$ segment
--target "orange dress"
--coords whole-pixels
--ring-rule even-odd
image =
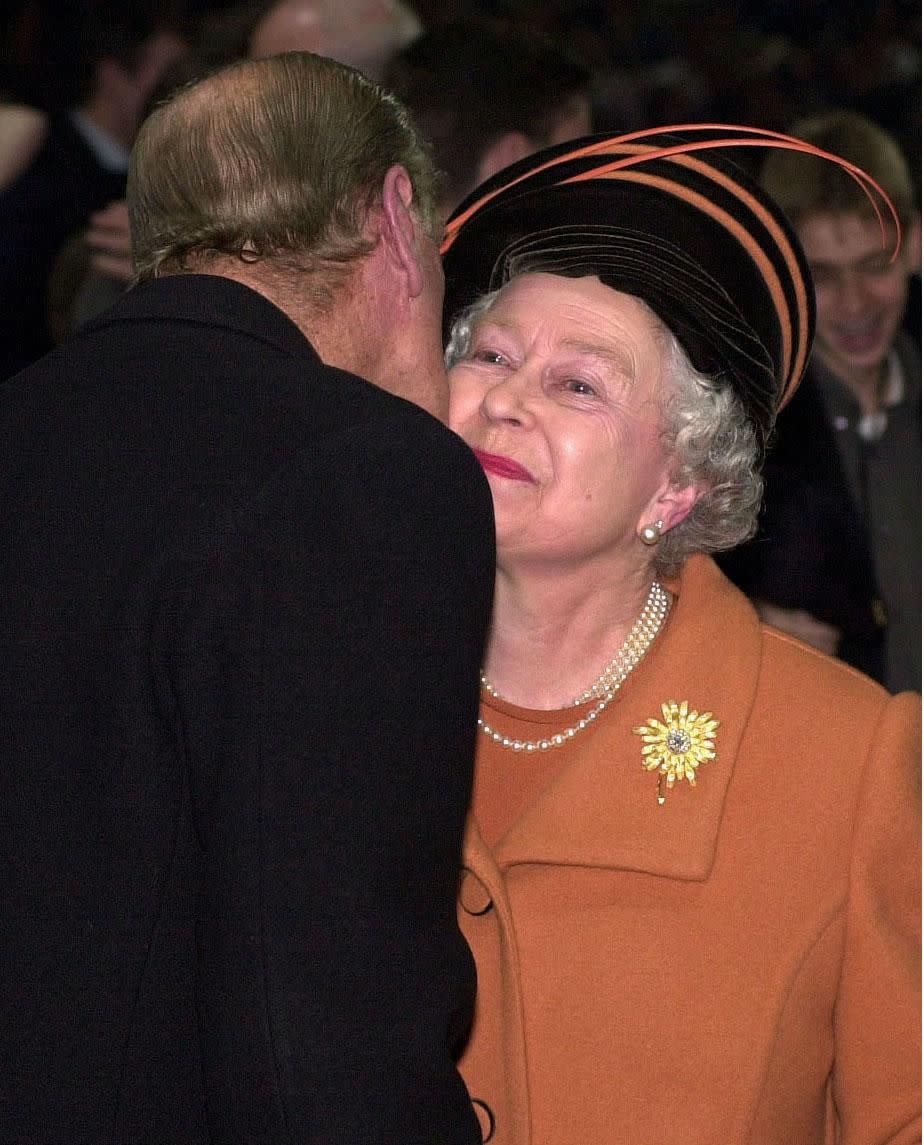
[[[494,1145],[862,1145],[920,1142],[920,700],[913,693],[894,697],[852,670],[761,624],[749,603],[706,557],[695,557],[686,565],[666,628],[597,724],[560,749],[541,756],[510,752],[481,737],[473,806],[466,842],[458,916],[479,968],[476,1021],[461,1069]],[[695,788],[682,781],[658,805],[656,776],[642,766],[643,739],[633,731],[673,700],[714,714],[716,759],[701,763]],[[506,734],[537,740],[572,723],[580,711],[531,712],[491,699],[483,707],[486,720]],[[479,821],[489,824],[490,847],[481,837]]]

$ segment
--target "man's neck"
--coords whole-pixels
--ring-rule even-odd
[[[819,352],[819,359],[826,368],[853,396],[860,408],[862,414],[869,416],[879,413],[882,407],[882,401],[886,380],[888,376],[888,358],[870,368],[853,370],[845,369],[841,363],[829,359],[823,354]]]
[[[447,417],[448,391],[442,362],[437,314],[432,330],[413,315],[401,316],[390,301],[387,289],[377,293],[362,273],[363,261],[359,262],[353,277],[344,279],[337,287],[330,305],[320,306],[306,299],[303,285],[287,271],[278,272],[264,263],[230,256],[210,257],[202,266],[203,272],[220,274],[236,280],[265,296],[296,324],[326,364],[352,373],[384,390],[414,403],[445,423]]]

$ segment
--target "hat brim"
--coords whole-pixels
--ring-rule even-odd
[[[645,158],[646,144],[599,135],[541,152],[504,171],[476,191],[450,218],[444,248],[447,322],[475,299],[521,273],[540,271],[568,276],[594,275],[614,289],[641,298],[676,336],[696,368],[734,386],[765,441],[775,415],[805,370],[814,328],[814,298],[808,266],[793,232],[780,210],[743,171],[716,150]],[[666,140],[658,134],[656,148],[648,144],[647,152],[662,151]],[[670,136],[667,143],[683,143],[684,136]],[[633,165],[619,166],[619,160],[628,157]]]

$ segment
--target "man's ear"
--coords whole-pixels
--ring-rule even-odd
[[[504,168],[532,154],[537,149],[523,132],[511,131],[500,136],[482,152],[477,165],[477,184],[482,182]]]
[[[413,187],[407,171],[400,165],[393,165],[386,173],[383,185],[382,206],[381,239],[391,262],[401,274],[405,276],[410,297],[416,297],[422,292],[424,285],[424,276],[418,242],[419,223],[412,209],[413,197]]]

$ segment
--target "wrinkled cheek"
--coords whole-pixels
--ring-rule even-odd
[[[464,395],[458,387],[454,387],[451,374],[449,380],[449,393],[448,424],[450,428],[470,444],[471,428],[473,420],[471,403],[464,401]]]
[[[472,433],[470,433],[465,421],[453,421],[452,416],[452,412],[450,409],[449,416],[449,428],[463,440],[469,449],[474,449],[477,444]]]

